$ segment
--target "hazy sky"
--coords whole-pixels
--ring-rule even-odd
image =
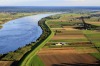
[[[0,0],[0,6],[100,6],[100,0]]]

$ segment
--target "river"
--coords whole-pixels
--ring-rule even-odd
[[[12,51],[13,51],[19,48],[20,47],[22,47],[26,45],[27,44],[32,43],[30,42],[35,42],[40,36],[42,34],[42,30],[40,26],[38,26],[38,21],[43,18],[51,15],[55,15],[53,14],[37,14],[39,15],[35,15],[21,18],[13,20],[10,21],[4,24],[2,29],[0,29],[0,54],[4,54],[9,52]]]

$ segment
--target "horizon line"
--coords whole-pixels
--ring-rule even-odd
[[[100,6],[0,6],[1,7],[100,7]]]

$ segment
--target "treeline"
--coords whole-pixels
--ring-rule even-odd
[[[46,26],[45,22],[48,17],[44,18],[42,18],[38,23],[40,27],[41,25],[42,31],[43,29],[43,34],[41,36],[38,40],[45,40],[51,32],[47,25]]]
[[[86,23],[85,19],[90,19],[92,17],[86,16],[82,16],[78,18],[75,19],[79,19],[83,22],[78,24],[80,27],[76,27],[77,29],[81,28],[79,29],[91,30],[100,30],[100,27],[98,26]]]
[[[10,7],[0,7],[0,12],[71,12],[69,13],[75,12],[79,13],[80,11],[82,13],[88,11],[89,12],[91,10],[96,10],[94,9],[100,10],[99,7],[65,7],[57,6],[59,7],[53,6],[54,7],[47,6],[49,7],[44,6],[46,7],[42,6],[43,7],[39,6],[19,6],[15,7],[14,6]]]

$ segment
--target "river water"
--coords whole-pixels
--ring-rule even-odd
[[[26,45],[27,44],[32,43],[30,42],[35,42],[40,36],[42,34],[42,30],[40,26],[38,26],[38,21],[43,18],[51,15],[55,15],[53,14],[37,14],[39,15],[35,15],[21,18],[13,20],[10,21],[4,24],[2,29],[0,29],[0,54],[4,54],[9,52],[12,51],[13,51],[19,48],[20,47],[22,47]]]

